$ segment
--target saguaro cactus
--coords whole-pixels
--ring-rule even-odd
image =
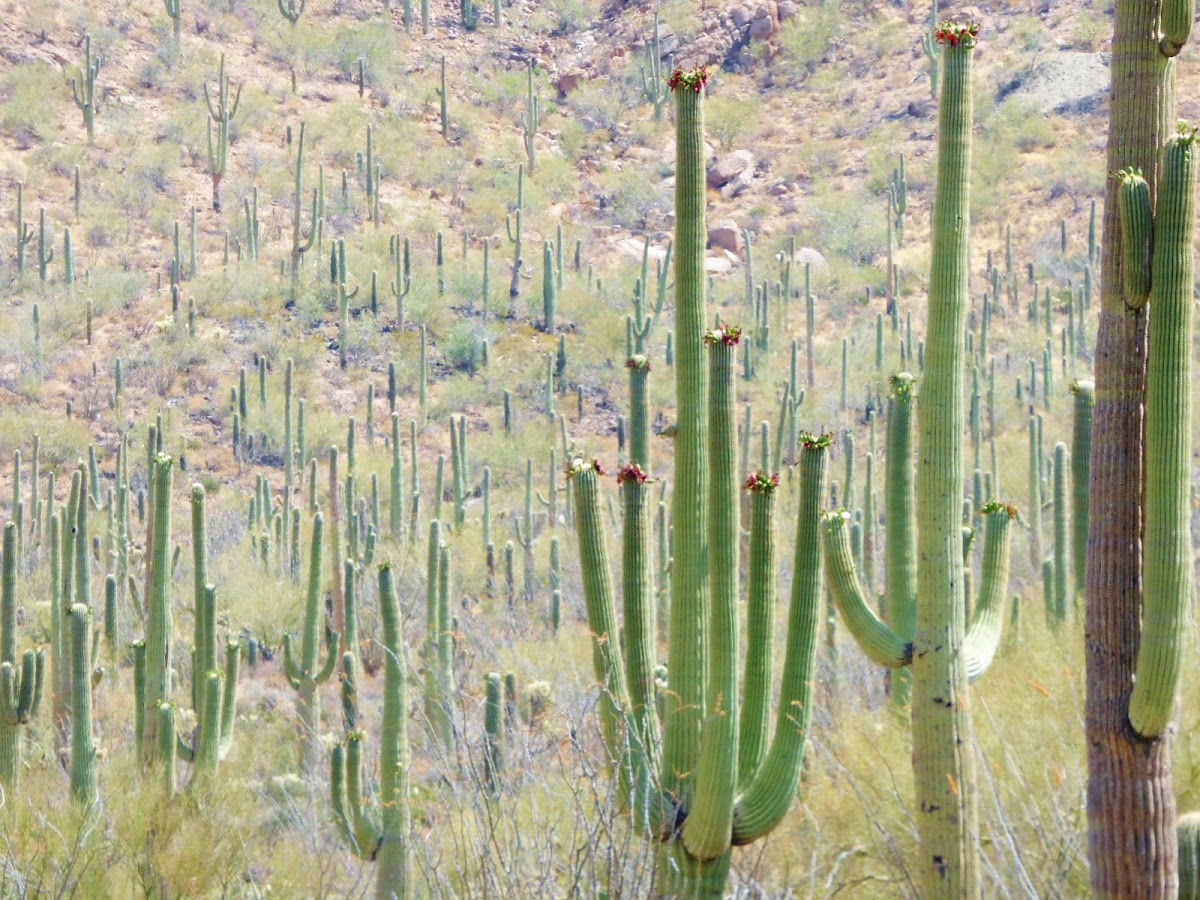
[[[646,100],[653,105],[655,121],[661,121],[662,109],[669,94],[662,75],[662,56],[659,35],[659,13],[655,12],[652,36],[646,47],[646,62],[641,68],[642,87]]]
[[[1082,591],[1086,578],[1086,563],[1089,512],[1088,493],[1093,409],[1095,401],[1094,384],[1091,380],[1078,380],[1071,387],[1074,400],[1072,447],[1070,451],[1072,499],[1071,522],[1074,587],[1076,592]]]
[[[302,255],[310,249],[317,234],[319,225],[318,192],[315,187],[312,192],[311,221],[308,237],[304,240],[302,228],[302,211],[303,203],[302,172],[305,126],[302,121],[298,140],[296,154],[293,202],[293,226],[291,256],[291,297],[294,302],[298,289],[299,269]]]
[[[75,103],[82,112],[89,145],[94,142],[94,120],[98,109],[97,98],[95,92],[95,81],[101,66],[101,58],[97,55],[93,60],[90,34],[85,34],[85,55],[83,65],[79,68],[77,77],[72,77],[70,82]]]
[[[215,104],[206,81],[204,85],[204,93],[209,115],[207,126],[207,145],[209,169],[213,187],[212,194],[212,207],[214,211],[221,211],[220,188],[221,180],[225,172],[229,138],[229,124],[236,114],[240,99],[242,84],[238,84],[237,90],[231,103],[229,97],[229,80],[224,73],[224,54],[222,54],[219,63]],[[216,126],[216,133],[214,138],[214,122]]]
[[[346,736],[345,743],[334,748],[331,760],[331,796],[333,808],[344,839],[361,859],[377,861],[376,896],[380,900],[406,900],[411,894],[408,872],[408,854],[411,817],[409,802],[409,752],[407,734],[406,670],[401,615],[390,562],[379,566],[379,591],[385,653],[379,791],[374,815],[363,807],[365,788],[362,777],[361,749],[363,733],[352,732]]]
[[[724,891],[732,845],[752,842],[771,830],[783,818],[794,796],[810,709],[819,597],[818,513],[828,438],[806,440],[803,454],[795,567],[779,718],[770,750],[760,765],[762,745],[750,748],[751,758],[740,759],[735,665],[737,572],[736,457],[732,386],[738,329],[722,328],[706,334],[704,243],[703,89],[706,72],[674,72],[670,84],[677,97],[676,267],[677,405],[674,505],[675,534],[669,655],[670,688],[661,694],[665,734],[659,749],[652,712],[653,630],[644,622],[650,601],[650,534],[642,496],[646,475],[638,465],[628,464],[618,476],[625,501],[625,660],[615,640],[617,618],[599,497],[600,465],[576,459],[569,468],[597,681],[604,685],[600,705],[602,730],[621,791],[631,791],[636,825],[661,839],[657,892],[672,896],[718,896]],[[767,690],[760,658],[747,674],[748,705],[760,722]],[[761,575],[767,536],[760,524],[752,551],[753,570]],[[759,583],[752,591],[760,597],[766,589]]]
[[[317,688],[332,676],[338,660],[339,635],[335,634],[329,638],[324,664],[318,670],[322,610],[321,605],[321,562],[323,538],[323,515],[318,512],[313,518],[308,580],[300,656],[298,661],[293,651],[291,633],[284,634],[284,671],[292,688],[298,692],[298,709],[301,727],[300,744],[300,765],[303,772],[310,773],[317,771],[321,757],[320,734],[320,696]]]
[[[911,665],[914,768],[918,802],[924,896],[952,898],[980,895],[981,887],[977,844],[976,789],[973,757],[958,750],[970,741],[968,683],[989,665],[999,641],[1008,572],[1007,526],[1016,509],[996,503],[984,506],[987,526],[983,584],[970,631],[966,630],[961,518],[963,467],[965,327],[968,302],[968,222],[972,117],[971,58],[978,29],[975,24],[942,23],[935,32],[942,59],[942,97],[939,113],[938,176],[934,208],[928,322],[923,385],[917,411],[920,453],[916,485],[918,527],[915,630],[911,643],[882,625],[868,608],[854,577],[842,516],[828,520],[825,535],[831,587],[849,627],[872,658],[889,666]]]
[[[539,101],[534,89],[534,63],[531,58],[527,63],[527,87],[526,108],[521,118],[521,124],[529,171],[532,178],[536,168],[536,137],[540,122]]]
[[[1100,265],[1100,314],[1096,346],[1094,427],[1089,476],[1089,507],[1104,513],[1089,520],[1086,623],[1089,872],[1093,894],[1103,897],[1137,896],[1162,900],[1176,895],[1175,795],[1170,764],[1170,729],[1156,729],[1171,695],[1172,639],[1167,629],[1177,598],[1150,590],[1150,568],[1158,568],[1155,580],[1170,570],[1158,567],[1180,537],[1167,535],[1165,546],[1156,544],[1178,495],[1168,472],[1175,449],[1158,458],[1157,471],[1150,476],[1151,391],[1175,392],[1181,360],[1159,359],[1168,379],[1155,386],[1148,377],[1147,316],[1126,286],[1141,272],[1137,256],[1146,261],[1144,244],[1122,230],[1123,179],[1109,179],[1105,200]],[[1189,0],[1166,0],[1154,3],[1120,0],[1115,5],[1110,113],[1106,172],[1143,171],[1149,200],[1165,218],[1155,222],[1150,282],[1173,296],[1180,278],[1190,278],[1178,250],[1184,209],[1164,202],[1168,172],[1180,165],[1171,177],[1191,176],[1180,158],[1189,154],[1183,145],[1161,155],[1175,119],[1175,58],[1190,36],[1195,5]],[[1150,494],[1165,494],[1159,501],[1155,540],[1150,540]],[[1131,697],[1135,685],[1142,693],[1135,733]],[[1165,449],[1173,440],[1162,431],[1155,439]],[[1169,574],[1156,588],[1171,591]],[[1147,650],[1146,644],[1165,638],[1166,642]],[[1170,324],[1173,313],[1165,311],[1161,321]],[[1161,319],[1158,310],[1152,310],[1151,323]],[[1180,330],[1177,341],[1191,339]]]
[[[16,624],[17,526],[11,521],[5,525],[3,540],[3,569],[0,578],[0,787],[12,791],[18,784],[21,766],[21,726],[30,723],[38,712],[42,693],[44,670],[44,654],[42,650],[25,650],[18,667],[16,652]]]

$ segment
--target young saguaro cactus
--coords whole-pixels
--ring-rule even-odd
[[[939,116],[937,189],[934,202],[928,324],[921,398],[917,411],[920,452],[916,483],[917,562],[915,631],[911,643],[882,625],[866,605],[849,560],[849,547],[841,517],[827,519],[825,534],[831,586],[849,627],[872,658],[891,666],[911,664],[914,771],[918,801],[924,895],[931,897],[977,896],[982,889],[977,843],[976,783],[973,757],[956,749],[970,742],[968,681],[986,669],[998,645],[1008,570],[1008,525],[1016,509],[996,503],[984,507],[987,526],[983,582],[971,630],[966,627],[963,555],[961,549],[961,499],[964,480],[964,430],[965,330],[968,301],[968,221],[972,117],[971,62],[978,26],[945,22],[937,27],[936,40],[941,45],[942,86]]]
[[[360,859],[377,861],[376,896],[380,900],[406,900],[412,893],[409,875],[409,839],[411,828],[409,797],[409,773],[410,763],[407,730],[406,669],[401,616],[391,563],[383,563],[379,568],[379,606],[383,622],[384,674],[379,790],[374,814],[363,806],[365,787],[362,776],[362,732],[351,732],[332,752],[330,781],[332,805],[344,839]]]
[[[663,107],[669,95],[669,91],[662,76],[662,57],[659,33],[659,15],[657,10],[654,15],[654,24],[651,38],[646,47],[646,62],[641,68],[642,89],[647,101],[653,105],[655,121],[661,121]]]
[[[182,0],[163,0],[165,10],[168,16],[172,21],[174,43],[177,48],[181,40],[181,12]]]
[[[70,81],[74,102],[82,112],[89,146],[94,143],[94,122],[98,107],[95,91],[95,81],[101,66],[101,59],[98,54],[93,60],[91,49],[91,35],[85,34],[85,52],[84,61],[76,77],[72,77]]]
[[[207,127],[207,145],[209,169],[212,182],[212,209],[217,212],[221,211],[220,184],[225,172],[229,139],[229,125],[237,111],[240,100],[242,84],[238,84],[236,93],[230,103],[229,80],[224,71],[224,53],[219,62],[215,103],[206,80],[204,84],[204,93],[209,116]],[[174,0],[177,7],[180,0]],[[214,137],[214,122],[216,126],[216,132]]]
[[[290,25],[294,28],[305,10],[307,0],[277,0],[278,9],[281,15],[289,21]]]
[[[25,650],[19,663],[16,656],[16,634],[17,528],[15,522],[5,524],[3,540],[3,569],[0,578],[0,788],[11,791],[18,785],[21,767],[21,726],[29,724],[37,715],[42,694],[44,671],[44,651]]]
[[[521,125],[523,133],[523,140],[527,158],[529,172],[532,178],[536,169],[536,137],[540,122],[540,104],[534,88],[534,61],[530,58],[527,62],[527,87],[526,108],[521,118]]]

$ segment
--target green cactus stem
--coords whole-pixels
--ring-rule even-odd
[[[484,786],[489,796],[496,797],[500,792],[500,778],[503,768],[503,709],[501,676],[494,672],[488,674],[485,680],[486,689],[484,715]]]
[[[1180,122],[1180,130],[1164,147],[1154,227],[1150,324],[1148,340],[1145,411],[1145,534],[1143,546],[1144,611],[1142,629],[1128,718],[1135,731],[1144,738],[1157,738],[1171,721],[1178,692],[1188,613],[1193,601],[1190,487],[1191,479],[1191,429],[1192,351],[1193,241],[1195,214],[1196,131]]]
[[[536,138],[540,123],[540,104],[534,88],[534,61],[530,58],[527,62],[527,84],[526,107],[520,122],[523,133],[523,139],[528,165],[528,170],[531,177],[536,173]]]
[[[655,122],[661,121],[663,108],[669,95],[669,91],[663,77],[662,56],[659,32],[659,15],[657,10],[654,15],[654,23],[652,35],[646,46],[646,60],[641,69],[642,88],[646,100],[653,105]]]
[[[1182,900],[1197,900],[1200,896],[1200,813],[1192,812],[1179,817],[1176,826],[1176,834],[1178,846],[1178,897]]]
[[[89,805],[97,800],[96,752],[92,726],[92,694],[93,682],[90,662],[92,658],[91,641],[91,613],[83,604],[75,604],[70,608],[71,673],[71,729],[70,784],[72,798],[80,804]]]

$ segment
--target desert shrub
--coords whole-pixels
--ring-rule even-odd
[[[58,131],[54,117],[46,115],[47,107],[67,102],[65,95],[69,90],[64,79],[47,65],[40,63],[28,63],[12,68],[2,84],[3,100],[0,104],[0,125],[17,136],[38,141],[45,140]]]
[[[779,36],[780,56],[780,67],[785,77],[795,80],[803,79],[814,72],[837,35],[843,23],[839,0],[825,0],[821,4],[807,9],[803,14],[790,20],[781,28]]]

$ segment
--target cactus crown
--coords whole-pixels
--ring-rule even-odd
[[[738,326],[723,324],[717,328],[706,332],[703,338],[705,345],[712,345],[719,342],[727,346],[736,346],[740,340],[742,329]]]
[[[1002,511],[1006,512],[1010,518],[1014,518],[1018,515],[1018,511],[1015,505],[1002,501],[994,500],[985,504],[979,511],[980,516],[985,516]]]
[[[1182,118],[1177,121],[1177,130],[1175,135],[1168,141],[1184,145],[1190,145],[1196,142],[1197,128],[1190,126],[1188,122]]]
[[[743,486],[746,491],[769,493],[779,486],[779,475],[775,473],[769,475],[761,469],[749,475]]]
[[[804,449],[822,449],[831,446],[833,437],[832,433],[828,432],[823,434],[817,435],[807,432],[805,432],[798,436]]]
[[[1094,392],[1094,381],[1087,379],[1079,379],[1071,383],[1069,389],[1072,394],[1085,393],[1090,393]]]
[[[890,382],[894,396],[904,398],[910,396],[915,385],[915,379],[913,375],[907,372],[901,372],[891,375]]]
[[[1123,183],[1131,183],[1137,181],[1144,181],[1143,174],[1141,168],[1130,166],[1115,173],[1113,177]]]
[[[597,458],[588,462],[581,458],[573,458],[567,468],[567,478],[570,479],[575,475],[592,468],[598,475],[602,475],[606,474]]]
[[[825,527],[830,528],[840,527],[850,520],[851,516],[850,512],[840,507],[839,509],[826,511],[822,516],[822,523]]]
[[[936,43],[955,48],[960,46],[964,49],[971,49],[975,47],[979,28],[978,24],[970,21],[964,22],[958,22],[944,21],[938,25],[935,35]]]
[[[617,480],[618,486],[627,482],[635,482],[639,484],[644,484],[652,480],[636,463],[632,463],[622,466],[617,473]],[[597,464],[597,472],[599,468]]]
[[[627,368],[650,371],[651,366],[649,357],[645,354],[635,354],[627,359],[625,364]]]
[[[699,93],[706,85],[709,75],[707,66],[700,66],[686,72],[680,68],[674,69],[668,81],[668,88],[673,92],[682,87],[695,93]]]

